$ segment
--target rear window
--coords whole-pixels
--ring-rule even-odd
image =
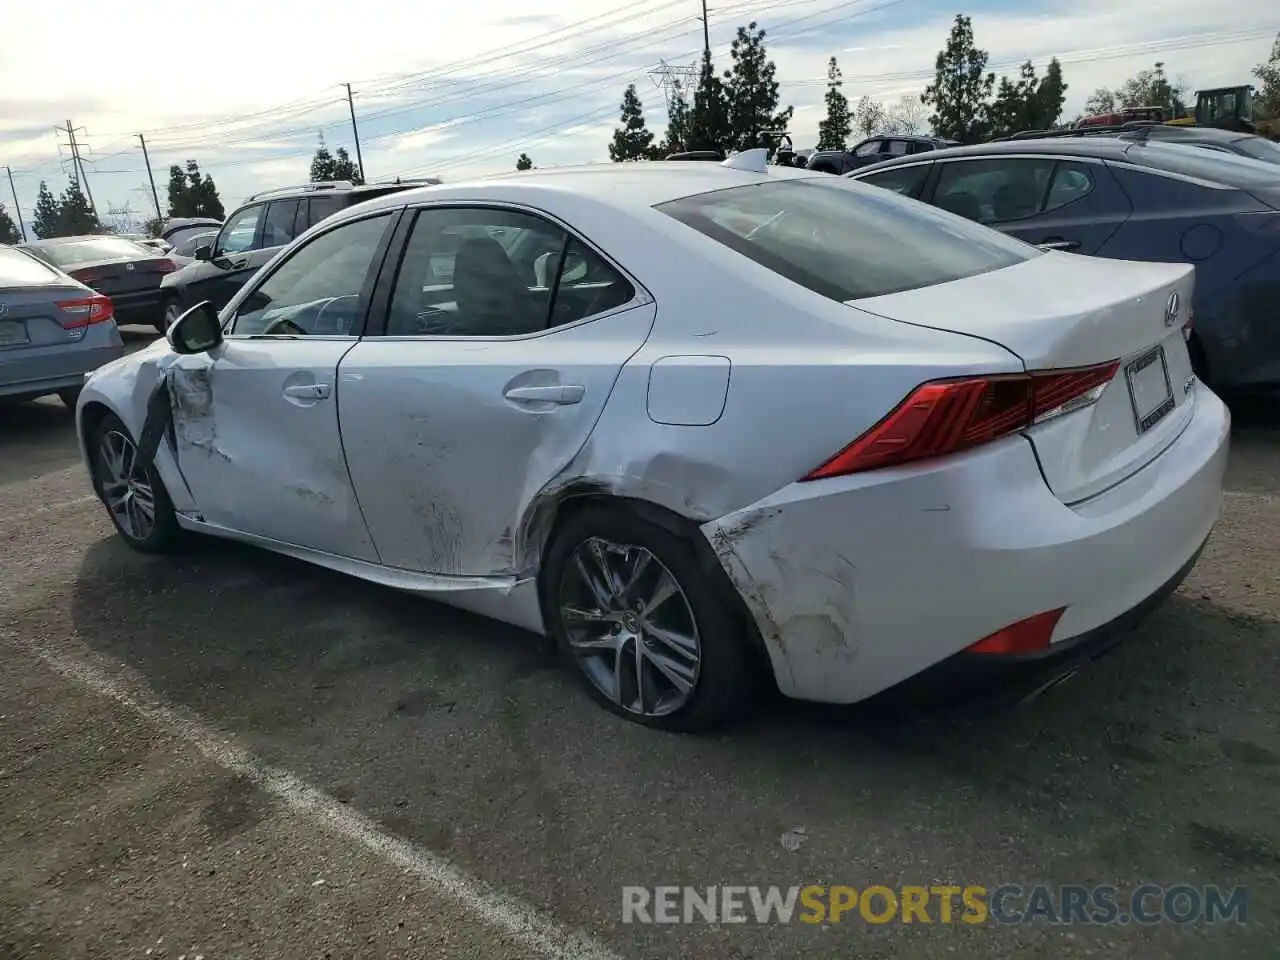
[[[767,268],[819,294],[842,302],[879,296],[957,280],[999,269],[1042,255],[1037,248],[942,211],[874,187],[839,178],[770,182],[731,188],[663,203],[656,208]]]
[[[0,247],[0,287],[16,286],[47,283],[59,279],[58,275],[47,266],[34,258],[14,249]]]
[[[1280,164],[1280,144],[1271,141],[1260,137],[1247,137],[1233,142],[1233,146],[1242,153],[1252,158],[1274,164]]]
[[[1146,143],[1132,146],[1125,151],[1125,160],[1139,165],[1236,187],[1252,187],[1275,184],[1278,178],[1274,165],[1248,157],[1214,151],[1206,151],[1190,145]]]
[[[56,265],[63,268],[89,262],[113,259],[132,259],[154,256],[154,251],[128,240],[115,237],[100,237],[48,245],[40,248],[41,255]]]

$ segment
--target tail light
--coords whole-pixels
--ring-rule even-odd
[[[62,311],[73,318],[71,322],[64,322],[63,326],[68,329],[75,329],[112,320],[114,315],[113,304],[109,298],[98,295],[89,298],[63,301],[56,304]]]
[[[1049,648],[1053,632],[1066,608],[1059,608],[1034,615],[1004,628],[967,647],[965,652],[976,654],[1027,654],[1043,651]]]
[[[165,258],[156,260],[152,264],[152,271],[164,274],[173,272],[177,269],[177,265],[170,259]]]
[[[840,452],[801,479],[806,481],[828,478],[947,455],[986,443],[1095,403],[1115,375],[1120,362],[1114,361],[1100,365],[1075,369],[933,381],[921,385],[881,421]]]
[[[78,281],[87,285],[97,282],[103,279],[103,275],[92,269],[70,270],[69,275]]]

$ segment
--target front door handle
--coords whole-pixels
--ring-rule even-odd
[[[546,385],[544,386],[525,386],[508,388],[503,394],[506,399],[518,402],[547,402],[565,405],[577,404],[584,398],[585,388],[581,385]]]
[[[295,384],[284,387],[284,395],[291,398],[319,400],[328,398],[330,394],[330,385],[326,383],[315,383],[311,384]]]
[[[1080,247],[1080,243],[1077,241],[1066,240],[1059,238],[1049,238],[1036,244],[1039,248],[1049,251],[1067,251],[1076,249]]]

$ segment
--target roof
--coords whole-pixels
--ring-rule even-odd
[[[522,193],[557,193],[584,196],[608,205],[621,208],[649,207],[678,198],[730,187],[786,179],[803,179],[830,175],[798,168],[770,165],[766,173],[729,169],[720,164],[701,161],[642,161],[638,162],[598,164],[514,172],[401,191],[373,202],[377,205],[394,205],[433,198],[474,198],[485,195]]]

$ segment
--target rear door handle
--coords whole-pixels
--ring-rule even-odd
[[[1049,238],[1035,245],[1044,250],[1068,251],[1076,249],[1080,247],[1080,243],[1076,241],[1065,240],[1060,238]]]
[[[506,399],[518,402],[547,402],[565,405],[578,404],[583,398],[586,389],[581,385],[548,385],[544,386],[526,386],[509,388],[503,393]]]
[[[293,398],[318,400],[328,398],[330,394],[330,386],[326,383],[316,383],[312,384],[295,384],[284,387],[284,396]]]

